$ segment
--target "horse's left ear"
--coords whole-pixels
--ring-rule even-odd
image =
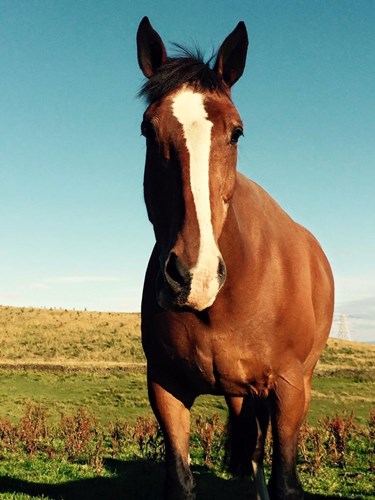
[[[248,45],[249,41],[245,24],[241,21],[231,33],[227,37],[222,44],[219,50],[215,64],[214,69],[218,74],[222,78],[229,88],[240,78],[243,73],[245,65]]]
[[[137,53],[139,66],[143,73],[147,78],[151,78],[156,73],[160,66],[166,62],[167,56],[164,44],[160,36],[153,28],[148,18],[149,17],[144,17],[139,26],[137,33]]]

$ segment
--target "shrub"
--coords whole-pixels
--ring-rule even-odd
[[[132,438],[133,434],[132,429],[129,423],[125,421],[120,421],[119,420],[110,423],[108,427],[108,435],[110,440],[111,446],[111,453],[112,457],[113,457],[125,451],[126,447],[128,447]]]
[[[306,422],[304,422],[300,430],[298,448],[299,446],[299,458],[302,459],[305,464],[305,468],[309,473],[314,474],[322,469],[326,452],[324,444],[326,433],[318,422],[318,427],[311,426]]]
[[[64,449],[67,455],[68,459],[75,460],[86,460],[93,448],[96,448],[96,442],[98,438],[97,424],[96,419],[83,408],[80,408],[76,415],[69,416],[65,415],[61,415],[59,433],[64,442]]]
[[[8,451],[15,451],[17,448],[18,439],[18,435],[16,426],[12,424],[9,420],[5,419],[0,420],[0,454],[3,455]]]
[[[197,416],[195,424],[195,433],[202,448],[203,452],[203,458],[205,465],[209,465],[216,461],[221,461],[220,453],[223,449],[224,441],[224,426],[220,421],[219,414],[215,414],[210,417]]]
[[[165,453],[164,446],[164,442],[161,430],[154,417],[139,417],[136,422],[133,436],[135,439],[142,457],[149,460],[158,461],[164,459]]]
[[[370,443],[369,456],[369,468],[371,471],[375,471],[375,408],[374,408],[370,411],[369,420],[369,439]]]
[[[29,402],[26,407],[25,412],[18,429],[18,435],[21,443],[26,452],[30,455],[34,455],[36,451],[45,451],[48,446],[47,440],[48,436],[48,431],[46,422],[47,412],[43,405],[31,402]]]
[[[345,468],[347,457],[346,458],[347,442],[351,438],[353,433],[357,428],[352,415],[348,417],[342,417],[336,416],[331,418],[326,416],[321,422],[322,427],[326,432],[328,436],[326,443],[326,447],[327,455],[332,458],[333,463],[337,465],[341,468]]]

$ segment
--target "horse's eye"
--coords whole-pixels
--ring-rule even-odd
[[[141,133],[146,139],[151,140],[155,140],[156,136],[156,133],[154,128],[151,122],[145,121],[141,123]]]
[[[236,127],[232,132],[230,141],[232,145],[233,144],[236,144],[241,136],[243,135],[243,131],[242,127]]]

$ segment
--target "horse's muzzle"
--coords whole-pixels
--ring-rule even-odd
[[[192,296],[192,281],[194,278],[194,269],[190,270],[173,251],[168,256],[163,265],[161,271],[161,275],[157,281],[157,297],[159,305],[165,309],[174,311],[184,309],[188,309],[201,311],[212,305],[226,278],[226,267],[222,258],[218,257],[217,271],[214,276],[207,275],[202,279],[199,287],[200,293]],[[197,288],[195,283],[195,289]]]

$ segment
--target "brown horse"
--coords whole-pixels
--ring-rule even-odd
[[[312,374],[330,330],[333,307],[333,280],[329,264],[318,242],[306,229],[294,222],[262,188],[236,171],[237,143],[243,132],[242,121],[231,99],[230,89],[243,73],[248,45],[247,31],[242,21],[225,40],[219,50],[213,67],[187,51],[175,58],[168,57],[162,40],[145,16],[140,24],[137,36],[138,62],[147,80],[140,92],[149,105],[143,117],[142,132],[147,142],[144,193],[149,218],[154,227],[156,242],[146,273],[142,304],[142,341],[148,364],[148,385],[150,402],[164,434],[166,449],[166,474],[165,499],[195,499],[195,483],[189,467],[190,408],[198,395],[207,393],[224,395],[230,410],[229,466],[234,473],[254,475],[255,498],[302,499],[303,492],[296,470],[297,441],[299,429],[308,409]],[[273,438],[272,471],[267,492],[262,466],[269,416],[272,422]]]

